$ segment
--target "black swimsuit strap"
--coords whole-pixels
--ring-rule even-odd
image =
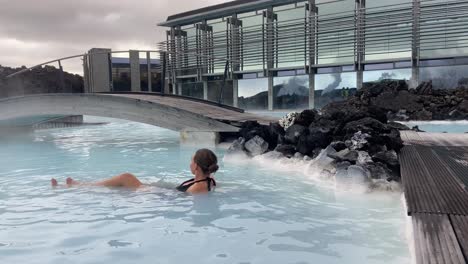
[[[190,187],[196,183],[206,181],[207,183],[208,191],[211,191],[211,183],[213,183],[213,186],[216,186],[216,182],[213,178],[209,177],[202,180],[195,181],[195,179],[194,178],[186,181],[181,184],[177,189],[181,191],[186,192]],[[189,184],[186,183],[190,183],[191,184]]]

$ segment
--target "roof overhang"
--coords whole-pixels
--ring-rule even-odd
[[[273,4],[275,5],[287,3],[293,3],[299,0],[237,0],[215,5],[206,7],[182,13],[174,15],[168,17],[167,21],[157,24],[160,26],[170,27],[193,23],[198,22],[204,19],[213,19],[225,16],[231,15],[234,13],[247,12],[259,9],[265,8]]]

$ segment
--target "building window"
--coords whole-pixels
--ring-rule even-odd
[[[293,4],[274,7],[273,10],[276,15],[277,19],[275,23],[275,43],[274,48],[275,68],[294,67],[300,67],[306,65],[307,62],[306,57],[306,47],[308,38],[306,36],[307,31],[306,16],[307,12],[303,3],[301,5]]]
[[[274,101],[273,105],[275,110],[297,109],[297,110],[309,108],[309,75],[304,75],[302,76],[278,77],[274,78],[273,97]]]
[[[250,110],[268,110],[268,78],[258,78],[256,79],[246,79],[238,80],[238,106],[243,109]]]
[[[432,81],[433,88],[438,89],[454,89],[460,87],[468,88],[468,65],[460,65],[456,66],[452,66],[430,67],[420,67],[420,81]]]
[[[315,94],[315,107],[319,109],[332,102],[342,101],[355,94],[357,90],[356,85],[356,72],[347,72],[345,73],[321,74],[317,74],[315,77],[315,83],[316,87]]]
[[[201,82],[194,82],[190,81],[188,82],[184,82],[180,85],[182,85],[182,95],[185,96],[192,97],[196,98],[203,99],[203,83]]]
[[[226,80],[225,82],[221,80],[217,80],[215,81],[208,81],[208,100],[216,102],[219,102],[220,98],[221,91],[222,93],[221,103],[224,104],[233,106],[233,81],[231,80]]]
[[[355,0],[344,0],[342,1],[326,2],[317,4],[318,15],[317,44],[317,58],[318,64],[346,63],[353,62],[355,54],[354,50],[355,36]]]
[[[240,42],[240,58],[241,62],[240,69],[242,71],[263,70],[265,64],[264,51],[265,48],[264,43],[264,37],[263,33],[264,29],[264,24],[263,10],[259,10],[255,12],[244,13],[238,14],[238,19],[243,22],[239,30]]]
[[[411,78],[412,73],[411,69],[389,69],[387,70],[380,70],[368,71],[364,71],[363,76],[363,82],[372,82],[384,80],[404,80],[409,81]]]

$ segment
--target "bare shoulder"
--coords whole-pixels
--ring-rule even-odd
[[[206,184],[203,184],[197,183],[193,185],[186,191],[193,194],[197,194],[208,193],[207,187]]]

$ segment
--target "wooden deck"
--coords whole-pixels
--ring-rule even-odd
[[[405,143],[400,156],[402,181],[405,194],[408,215],[412,216],[416,259],[418,264],[461,263],[467,263],[468,259],[468,134],[422,133],[410,131],[402,131],[401,136]]]

